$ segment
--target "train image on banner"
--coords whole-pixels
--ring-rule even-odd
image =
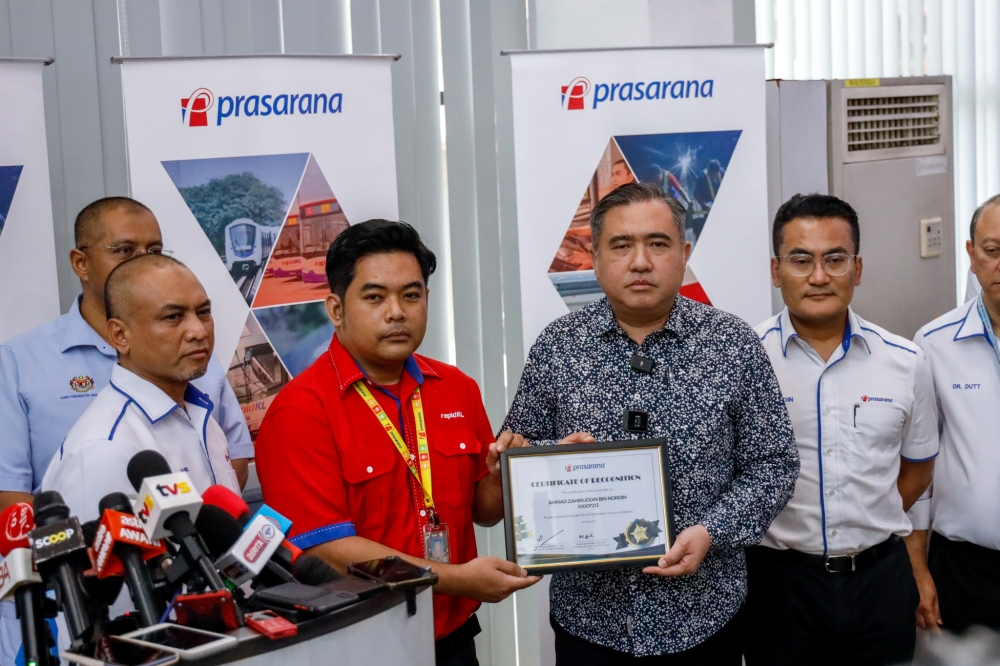
[[[265,275],[281,278],[288,277],[301,278],[303,259],[301,255],[301,250],[299,216],[293,213],[289,215],[284,228],[279,236],[270,261],[268,270]]]
[[[228,224],[225,229],[226,266],[244,297],[249,299],[262,277],[278,232],[276,228],[260,225],[248,218],[239,218]]]
[[[299,208],[299,219],[301,246],[301,279],[307,283],[326,283],[326,256],[330,245],[339,234],[348,228],[349,224],[336,198],[301,204]]]

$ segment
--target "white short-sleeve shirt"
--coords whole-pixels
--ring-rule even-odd
[[[850,310],[842,343],[827,361],[797,335],[786,310],[756,327],[775,370],[792,423],[801,459],[801,468],[793,498],[773,523],[761,544],[778,549],[793,549],[812,554],[832,556],[855,553],[878,544],[895,534],[904,536],[912,530],[897,487],[901,457],[915,462],[933,459],[939,452],[931,371],[922,351],[914,343],[867,322]]]
[[[158,387],[119,365],[114,366],[109,385],[102,390],[72,428],[50,464],[42,480],[42,489],[59,491],[75,516],[83,522],[99,517],[98,504],[102,497],[113,492],[123,492],[133,497],[136,493],[127,476],[127,467],[132,456],[143,450],[156,450],[162,454],[174,472],[186,471],[200,492],[217,483],[239,493],[238,481],[229,461],[228,446],[224,432],[210,415],[214,406],[206,394],[189,384],[183,408]]]
[[[975,298],[924,326],[914,337],[930,361],[937,400],[937,416],[941,434],[941,454],[935,464],[930,522],[933,530],[950,539],[970,542],[990,549],[1000,549],[1000,363],[987,335],[986,324],[979,315]]]

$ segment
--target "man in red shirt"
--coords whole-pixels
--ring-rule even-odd
[[[437,665],[477,665],[473,638],[480,630],[474,614],[482,601],[496,602],[538,581],[517,565],[495,557],[477,557],[473,522],[489,527],[504,518],[498,459],[504,448],[526,446],[522,437],[504,431],[495,442],[476,382],[455,367],[413,353],[424,337],[427,319],[427,279],[437,266],[435,256],[421,241],[416,231],[406,223],[372,220],[345,229],[328,250],[326,269],[331,292],[325,305],[336,330],[328,351],[278,393],[261,425],[256,444],[257,468],[266,502],[293,521],[292,542],[343,571],[349,563],[397,555],[421,566],[430,566],[440,578],[434,597]]]

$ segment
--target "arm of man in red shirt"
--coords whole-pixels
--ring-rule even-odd
[[[479,557],[463,564],[444,564],[406,554],[377,542],[356,535],[347,503],[347,492],[340,461],[329,424],[312,414],[322,413],[322,409],[299,409],[285,406],[269,412],[262,424],[257,444],[257,460],[260,479],[268,504],[292,520],[298,533],[313,530],[328,531],[329,540],[303,549],[306,553],[320,557],[342,572],[346,572],[347,564],[395,555],[419,566],[431,568],[440,577],[435,592],[497,603],[510,595],[539,581],[540,577],[527,575],[526,571],[514,563],[495,557]],[[475,520],[496,523],[502,516],[502,499],[498,502],[500,481],[484,469],[477,485],[474,509]],[[513,442],[513,436],[507,433],[491,445],[487,460],[495,469],[500,448]],[[476,429],[479,434],[486,415],[484,411]],[[493,439],[487,425],[486,441]]]

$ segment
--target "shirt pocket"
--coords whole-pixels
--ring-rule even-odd
[[[904,412],[898,407],[888,405],[884,406],[862,405],[855,408],[854,421],[854,435],[855,441],[863,450],[869,447],[877,447],[882,451],[894,446],[898,447],[901,443],[902,431],[904,420]]]
[[[440,427],[437,433],[429,433],[431,447],[435,455],[432,458],[432,467],[433,497],[435,502],[457,508],[471,508],[475,494],[476,466],[483,446],[470,429],[459,426]]]
[[[364,449],[345,452],[342,462],[342,472],[347,488],[349,513],[356,528],[362,530],[376,530],[381,528],[386,522],[392,501],[411,503],[409,485],[403,485],[399,488],[393,488],[393,481],[396,475],[391,473],[396,463],[395,458]],[[397,452],[392,448],[392,456],[398,456]]]

